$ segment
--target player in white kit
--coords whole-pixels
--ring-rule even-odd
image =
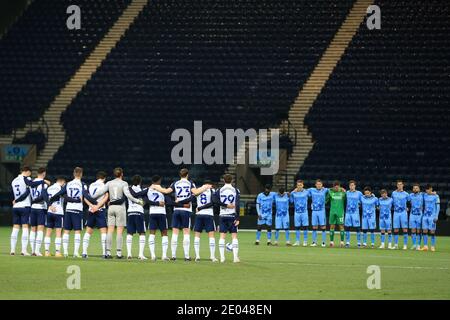
[[[192,209],[192,205],[190,204],[174,210],[172,218],[172,233],[171,246],[172,260],[176,260],[176,253],[179,230],[183,229],[183,245],[185,261],[191,261],[189,252],[190,248],[190,233]],[[152,185],[151,188],[164,194],[169,194],[174,193],[175,201],[177,202],[189,199],[194,195],[197,196],[206,190],[211,188],[211,185],[204,185],[197,189],[195,185],[189,178],[189,174],[188,169],[184,168],[179,171],[180,179],[176,181],[168,188],[163,188],[158,185]]]
[[[30,232],[29,240],[31,248],[31,256],[42,256],[40,250],[42,243],[44,239],[44,232],[47,210],[47,204],[44,200],[44,195],[48,184],[42,183],[38,185],[30,188],[31,201],[30,222],[31,231]],[[46,174],[46,168],[41,167],[37,171],[37,176],[32,182],[43,182],[45,178]]]
[[[103,171],[99,171],[96,175],[97,180],[89,186],[88,190],[93,206],[89,208],[86,224],[86,231],[83,238],[82,256],[84,259],[88,258],[88,250],[91,234],[92,236],[95,226],[99,229],[101,236],[102,257],[106,259],[106,248],[107,230],[106,209],[105,205],[109,198],[109,194],[105,186],[106,173]],[[91,201],[85,199],[85,202],[89,204]]]
[[[27,256],[31,255],[27,251],[29,236],[29,228],[28,230],[30,211],[31,203],[29,186],[33,187],[43,183],[43,181],[37,182],[32,182],[30,177],[31,175],[31,169],[27,166],[21,167],[21,173],[12,181],[11,185],[14,196],[12,213],[13,217],[13,226],[10,241],[11,248],[10,250],[10,254],[15,256],[15,251],[18,235],[22,227],[22,233],[21,242],[22,246],[21,255]]]
[[[76,258],[80,257],[79,251],[81,240],[81,232],[83,224],[83,200],[91,207],[95,206],[88,200],[90,197],[87,185],[81,181],[83,174],[83,169],[79,167],[76,167],[73,173],[74,179],[67,183],[66,190],[66,196],[67,203],[63,222],[64,232],[62,240],[64,257],[68,257],[68,252],[70,232],[74,230],[74,250],[73,257]]]
[[[133,202],[132,198],[127,197],[128,203],[127,231],[126,245],[127,249],[127,259],[132,259],[132,248],[133,236],[135,233],[139,233],[139,250],[138,259],[143,261],[148,259],[144,255],[145,244],[146,240],[146,232],[144,216],[144,203],[137,203]],[[141,186],[142,180],[141,176],[136,175],[132,177],[132,186],[129,187],[129,190],[132,197],[137,198],[142,197],[146,195],[145,191],[143,191]]]
[[[233,179],[230,174],[225,174],[223,178],[225,185],[217,190],[213,199],[214,203],[220,206],[220,223],[219,230],[220,236],[219,245],[220,261],[221,263],[225,262],[225,240],[227,232],[231,233],[232,239],[232,249],[235,263],[241,262],[238,255],[239,248],[237,235],[239,222],[239,211],[240,191],[231,184]]]
[[[196,197],[197,202],[196,215],[194,227],[194,249],[196,256],[195,261],[200,261],[200,236],[202,231],[204,230],[207,232],[209,240],[210,255],[210,259],[213,263],[218,261],[215,256],[215,232],[216,228],[214,220],[214,209],[213,196],[216,190],[212,189],[208,189]],[[208,180],[204,183],[213,185],[211,181]]]
[[[61,250],[60,250],[62,241],[61,237],[62,233],[63,220],[64,212],[63,205],[64,207],[64,199],[61,194],[65,193],[65,189],[66,179],[63,177],[58,177],[55,183],[46,189],[44,196],[48,206],[46,221],[46,234],[44,239],[45,253],[47,257],[51,256],[50,248],[51,244],[51,238],[53,230],[55,230],[56,237],[54,242],[55,244],[55,257],[62,257]]]

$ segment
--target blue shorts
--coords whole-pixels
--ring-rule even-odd
[[[135,234],[136,233],[143,234],[146,232],[145,227],[144,215],[142,214],[130,214],[132,215],[128,215],[127,224],[127,233],[131,235]]]
[[[355,227],[359,228],[361,224],[360,223],[360,217],[359,213],[354,213],[352,214],[346,213],[344,223],[345,227]]]
[[[325,211],[312,211],[312,215],[311,224],[313,226],[326,226],[326,216]]]
[[[201,232],[204,230],[209,233],[210,232],[215,231],[215,224],[213,216],[207,215],[196,215],[196,217],[194,227],[194,231],[197,232]]]
[[[394,211],[393,220],[393,228],[396,229],[408,229],[408,220],[407,211],[399,213],[395,212]]]
[[[390,217],[388,218],[380,218],[379,221],[379,226],[380,230],[391,230],[392,228],[392,222]]]
[[[411,214],[409,218],[409,229],[421,229],[422,225],[422,215],[417,215]]]
[[[375,230],[376,228],[376,221],[375,217],[371,218],[367,218],[363,216],[362,221],[362,229],[365,230]]]
[[[284,215],[286,216],[276,216],[275,219],[275,229],[278,230],[286,230],[290,228],[290,220],[289,215]]]
[[[149,230],[157,230],[164,231],[168,229],[168,225],[166,215],[164,214],[150,214],[149,217]]]
[[[72,231],[70,230],[78,231],[82,230],[82,224],[83,216],[81,211],[66,211],[63,222],[64,228],[64,230],[67,230]]]
[[[308,213],[298,213],[300,214],[295,213],[294,216],[294,225],[296,228],[301,227],[308,227],[309,225],[309,220]]]
[[[43,209],[31,209],[30,214],[30,225],[33,227],[40,226],[44,226],[47,212],[47,210]]]
[[[432,230],[432,231],[436,230],[436,224],[434,221],[434,217],[430,216],[423,216],[422,223],[422,230]]]
[[[233,233],[237,233],[238,229],[236,225],[235,227],[234,221],[237,220],[233,217],[220,217],[220,221],[219,230],[220,233],[228,233],[226,232]]]
[[[27,225],[29,224],[30,214],[30,207],[25,207],[27,208],[14,208],[12,209],[13,221],[13,225]]]
[[[259,226],[263,225],[272,226],[273,220],[272,222],[272,217],[271,215],[269,216],[263,216],[262,219],[259,219],[258,217],[257,225]]]
[[[57,214],[55,214],[51,212],[47,212],[46,225],[47,228],[54,229],[61,229],[63,224],[63,215]]]
[[[101,228],[106,228],[107,226],[106,211],[107,210],[103,209],[93,213],[89,212],[88,215],[87,219],[86,226],[90,228],[94,228],[96,227],[100,229]]]
[[[174,210],[172,218],[172,228],[183,229],[192,227],[191,226],[191,212],[184,210]]]

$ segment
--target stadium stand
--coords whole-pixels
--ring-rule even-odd
[[[448,58],[450,50],[450,26],[448,2],[439,0],[387,1],[375,1],[382,9],[382,29],[371,31],[363,24],[307,116],[306,123],[315,141],[314,147],[296,177],[311,183],[317,178],[327,179],[328,184],[336,179],[344,181],[356,179],[361,187],[369,185],[377,189],[383,187],[393,190],[396,179],[403,179],[410,184],[417,181],[423,184],[432,183],[441,196],[442,213],[449,197],[450,183],[450,119],[447,111],[450,98],[450,83]]]
[[[123,166],[127,175],[141,173],[147,180],[154,172],[166,176],[166,182],[175,177],[176,172],[170,160],[170,152],[175,143],[170,141],[170,133],[177,128],[192,130],[193,120],[203,120],[203,128],[267,128],[287,119],[292,104],[356,0],[299,0],[274,1],[264,0],[217,0],[187,1],[189,0],[150,1],[84,88],[78,94],[62,117],[66,135],[65,144],[48,164],[51,175],[68,174],[75,165],[85,166],[88,180],[100,169],[110,170],[117,165]],[[304,121],[316,143],[297,175],[309,184],[319,177],[327,181],[355,179],[362,185],[392,189],[397,178],[410,182],[432,183],[441,195],[443,205],[450,197],[449,151],[450,119],[447,110],[450,92],[448,55],[450,23],[448,2],[443,0],[401,0],[397,1],[375,0],[382,9],[382,29],[370,31],[363,23]],[[0,134],[9,134],[15,129],[38,119],[131,1],[125,0],[89,1],[61,1],[34,0],[0,42],[0,103],[2,110]],[[65,10],[69,4],[79,4],[83,11],[83,30],[69,32],[65,26]],[[200,179],[219,177],[225,170],[225,166],[206,167],[199,165],[190,168],[193,175]],[[40,133],[31,133],[13,142],[35,142],[42,148],[46,138]],[[283,144],[292,149],[291,142],[284,140]]]
[[[170,133],[177,128],[192,129],[194,120],[203,120],[203,128],[265,128],[286,118],[289,107],[323,51],[352,6],[353,1],[341,1],[337,4],[326,1],[263,1],[259,0],[237,1],[151,1],[63,116],[63,121],[67,134],[66,142],[49,165],[51,172],[65,172],[76,162],[91,170],[87,173],[91,175],[98,169],[108,169],[120,163],[130,173],[140,173],[146,178],[155,172],[171,179],[177,174],[170,160],[170,152],[175,143],[170,143]],[[198,179],[209,177],[215,180],[224,172],[225,166],[209,167],[207,173],[204,166],[193,166],[192,170]]]
[[[23,14],[0,41],[0,103],[2,110],[2,115],[0,125],[0,134],[8,134],[17,128],[24,127],[27,122],[38,120],[60,90],[90,53],[131,0],[107,0],[97,1],[85,0],[65,1],[40,0],[31,2]],[[66,26],[66,10],[68,6],[74,4],[79,5],[82,10],[82,31],[69,31]]]

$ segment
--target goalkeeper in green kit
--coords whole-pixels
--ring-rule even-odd
[[[334,242],[335,226],[338,225],[340,232],[340,246],[343,247],[344,245],[344,213],[346,194],[345,189],[341,188],[339,180],[333,183],[333,188],[329,190],[329,192],[327,195],[327,202],[330,201],[330,212],[329,216],[330,232],[330,247],[334,247]]]

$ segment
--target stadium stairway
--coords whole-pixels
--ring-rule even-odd
[[[300,91],[289,112],[289,120],[297,131],[297,144],[293,146],[293,151],[288,160],[287,167],[287,174],[281,174],[274,176],[273,184],[276,189],[286,184],[286,175],[288,180],[288,185],[296,175],[314,145],[312,138],[304,122],[306,115],[323,88],[356,32],[357,32],[366,15],[367,9],[373,2],[373,0],[358,0],[354,5],[313,71],[308,79]]]
[[[61,116],[76,96],[86,84],[101,64],[142,10],[148,1],[146,0],[133,0],[93,51],[62,89],[51,104],[46,110],[41,119],[23,128],[19,128],[13,134],[0,136],[0,144],[8,144],[12,143],[14,138],[23,138],[29,130],[29,127],[38,127],[42,124],[42,120],[48,125],[48,139],[44,148],[37,158],[34,169],[44,166],[51,160],[60,147],[64,144],[65,138],[65,132],[61,122]]]

